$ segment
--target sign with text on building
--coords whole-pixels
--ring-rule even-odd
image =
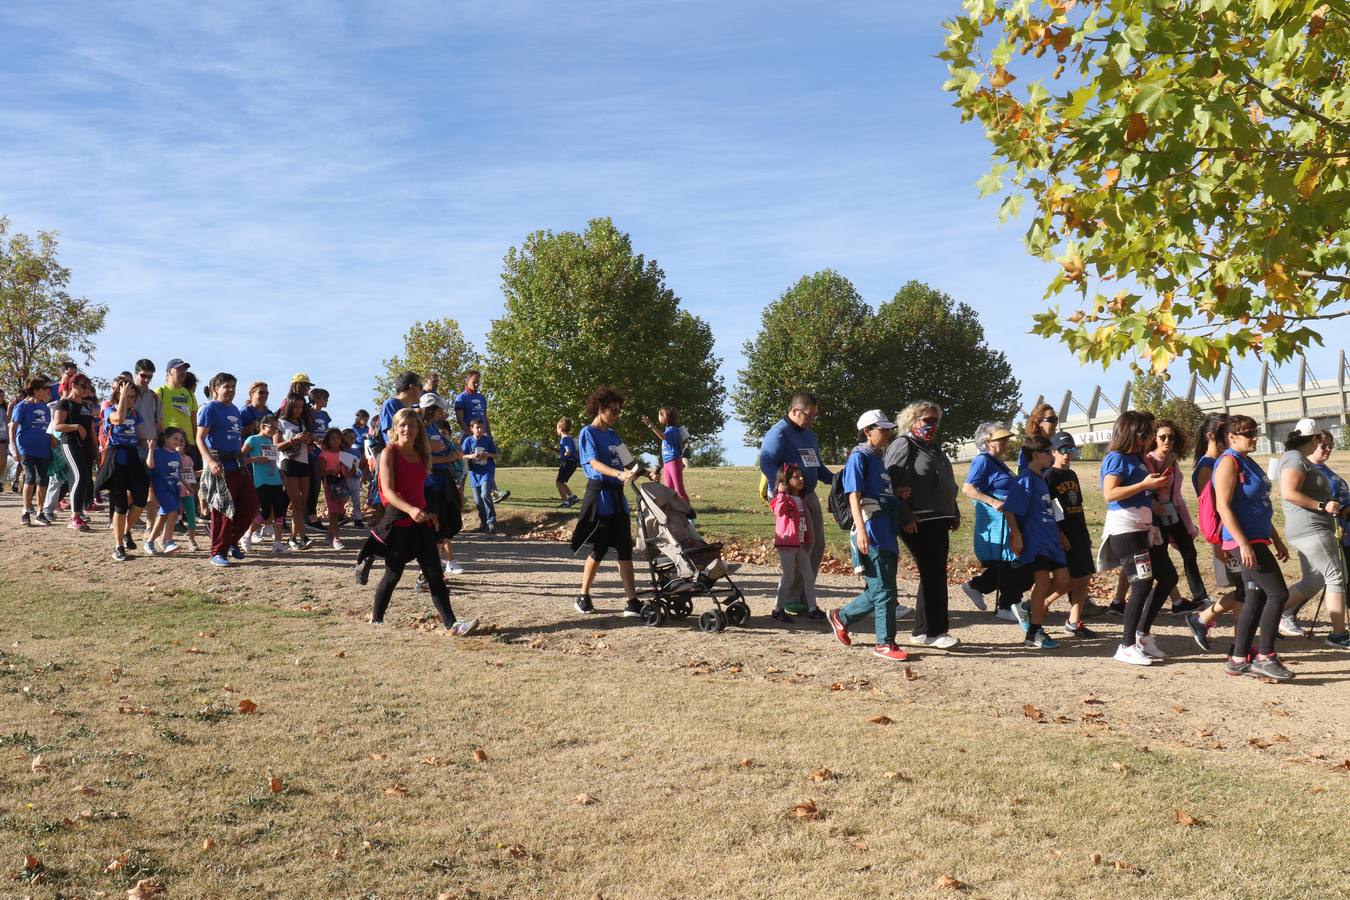
[[[1109,443],[1113,433],[1112,429],[1078,433],[1074,434],[1075,441],[1078,446],[1083,446],[1087,444],[1092,444]]]

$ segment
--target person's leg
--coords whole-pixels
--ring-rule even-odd
[[[570,491],[564,482],[560,478],[555,481],[555,485],[561,501],[564,501],[568,499],[570,495]]]
[[[949,532],[943,523],[920,523],[916,532],[910,533],[902,529],[900,535],[906,549],[914,559],[918,568],[920,581],[914,616],[913,634],[917,637],[936,637],[949,631],[946,569]]]
[[[303,543],[306,533],[306,524],[305,505],[311,479],[306,476],[286,478],[288,489],[290,493],[290,514],[292,539]]]
[[[882,591],[880,570],[871,547],[868,554],[859,553],[851,536],[850,543],[855,565],[861,567],[865,589],[839,609],[839,617],[845,627],[869,615],[873,615],[877,605],[873,596]]]
[[[1279,620],[1288,597],[1288,589],[1281,569],[1268,545],[1255,545],[1258,566],[1251,575],[1266,597],[1266,602],[1261,612],[1258,650],[1259,656],[1269,656],[1275,653],[1275,641],[1278,634]]]
[[[227,481],[235,506],[235,516],[231,519],[227,536],[230,546],[237,544],[251,525],[259,509],[256,492],[254,488],[251,475],[245,468],[227,471]]]
[[[486,513],[486,526],[490,531],[495,530],[497,523],[494,495],[496,493],[495,488],[480,492]]]
[[[807,604],[808,614],[818,611],[818,604],[815,587],[816,573],[811,567],[808,551],[798,548],[794,554],[794,560],[803,586],[802,593]]]
[[[606,551],[600,548],[593,548],[592,552],[584,561],[580,593],[584,596],[589,596],[595,578]]]
[[[1195,541],[1187,531],[1183,523],[1179,522],[1171,526],[1173,539],[1181,556],[1188,589],[1193,600],[1208,602],[1208,590],[1204,582],[1198,562]]]
[[[382,623],[394,590],[400,581],[406,564],[412,558],[409,529],[395,527],[390,530],[389,539],[384,549],[385,565],[384,574],[376,588],[373,601],[371,621],[375,624]],[[303,516],[303,507],[301,505],[299,518]]]
[[[23,510],[27,513],[35,512],[34,505],[37,478],[36,473],[36,457],[25,456],[21,464],[21,468],[23,479],[22,495]]]
[[[425,525],[407,529],[412,532],[412,549],[428,589],[433,605],[441,619],[443,627],[448,630],[455,624],[456,618],[450,603],[448,589],[440,559],[434,528]]]
[[[984,563],[984,568],[979,574],[969,579],[968,583],[981,594],[995,593],[998,586],[998,578],[995,564]]]
[[[319,493],[319,480],[316,474],[312,472],[307,482],[304,510],[307,524],[314,522],[317,518],[317,505]],[[311,459],[311,466],[316,465]]]
[[[81,445],[74,440],[60,444],[60,450],[66,463],[69,472],[70,500],[70,510],[72,519],[82,519],[84,508],[83,497],[85,482],[82,462],[87,455]]]
[[[790,547],[778,547],[777,551],[780,564],[780,577],[776,594],[775,613],[784,613],[784,605],[786,597],[795,597],[800,595],[801,591],[798,581],[800,577],[798,559],[801,554],[798,548]]]
[[[1154,587],[1149,597],[1149,603],[1141,626],[1141,633],[1149,634],[1158,614],[1165,604],[1170,593],[1177,584],[1179,576],[1167,550],[1167,544],[1149,547],[1151,564],[1153,569]]]
[[[683,478],[684,466],[683,459],[677,458],[665,464],[663,468],[663,482],[667,477],[669,481],[668,486],[680,497],[688,503],[689,499]]]
[[[1122,562],[1122,575],[1128,580],[1129,593],[1124,612],[1124,627],[1121,640],[1121,647],[1130,647],[1136,643],[1135,634],[1144,616],[1153,585],[1152,573],[1144,574],[1143,567],[1151,564],[1152,555],[1148,551],[1148,532],[1132,532],[1124,534],[1111,535],[1108,540],[1113,551]]]
[[[361,477],[357,475],[346,478],[347,490],[351,505],[351,518],[354,524],[363,524],[363,511],[361,501]]]
[[[823,514],[818,496],[813,490],[802,495],[804,510],[808,523],[808,531],[812,541],[808,552],[812,573],[819,573],[825,550],[825,538]]]
[[[880,551],[873,546],[868,554],[876,556],[879,576],[880,590],[874,597],[874,607],[877,644],[894,644],[896,640],[896,618],[898,599],[896,576],[898,565],[898,554],[887,551]]]
[[[1089,591],[1090,575],[1070,580],[1068,592],[1071,604],[1068,620],[1071,624],[1082,624],[1084,619],[1084,610]]]

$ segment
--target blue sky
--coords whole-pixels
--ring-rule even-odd
[[[13,2],[0,9],[0,210],[19,231],[58,229],[75,291],[112,307],[92,371],[109,376],[141,357],[183,356],[206,378],[219,369],[281,385],[300,369],[331,390],[337,419],[369,403],[372,379],[413,320],[453,315],[480,349],[492,318],[501,312],[500,265],[505,251],[534,229],[575,230],[606,214],[665,269],[668,285],[714,328],[729,388],[762,308],[803,275],[829,266],[845,274],[874,305],[911,278],[926,281],[979,309],[992,344],[1009,355],[1029,401],[1106,381],[1113,394],[1127,374],[1080,367],[1067,351],[1026,333],[1052,271],[1021,249],[1022,223],[998,227],[993,200],[979,200],[973,184],[988,168],[988,149],[977,126],[961,124],[942,90],[941,19],[960,8],[947,0],[872,3],[542,2],[255,3],[67,2]],[[1345,331],[1328,325],[1326,350],[1309,354],[1318,376],[1331,375]],[[749,460],[734,421],[723,436],[734,461]]]

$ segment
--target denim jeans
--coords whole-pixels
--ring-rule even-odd
[[[492,500],[490,483],[479,484],[471,478],[469,480],[472,487],[475,506],[479,517],[480,527],[485,528],[494,528],[496,523],[495,505]]]
[[[871,614],[874,618],[877,644],[891,644],[895,642],[896,628],[897,594],[896,579],[898,553],[878,550],[875,546],[870,546],[867,555],[860,554],[854,545],[853,554],[855,561],[862,566],[866,587],[861,593],[840,610],[840,618],[846,626]]]

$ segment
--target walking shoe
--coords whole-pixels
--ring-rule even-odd
[[[826,616],[825,612],[817,607],[808,611],[806,617],[813,620],[824,620]]]
[[[374,557],[359,558],[354,568],[355,572],[355,580],[360,585],[366,585],[368,582],[369,574],[374,561]]]
[[[949,650],[959,645],[960,641],[948,633],[944,633],[936,636],[929,636],[926,641],[927,646],[942,650]]]
[[[286,544],[280,541],[273,541],[272,553],[277,556],[285,554],[289,549]]]
[[[478,626],[478,619],[469,619],[467,620],[458,620],[450,627],[449,632],[452,636],[462,637],[468,635]]]
[[[241,547],[251,549],[253,541],[253,537],[252,533],[246,532],[240,539],[239,544]]]
[[[1195,612],[1203,608],[1208,605],[1208,599],[1194,598],[1196,599],[1178,601],[1173,603],[1170,610],[1171,614],[1176,615],[1183,615]]]
[[[245,553],[238,543],[236,543],[230,547],[229,553],[235,560],[241,560],[245,558]]]
[[[641,603],[636,599],[629,599],[622,613],[622,617],[637,618],[641,618]]]
[[[307,536],[302,537],[300,544],[300,549],[305,550],[309,549],[314,543],[313,539]]]
[[[851,637],[846,626],[842,621],[839,609],[835,609],[830,611],[827,616],[830,625],[838,641],[847,646],[851,646]]]
[[[123,547],[119,545],[112,552],[112,558],[114,561],[123,562],[128,560],[128,556]]]
[[[147,540],[145,544],[145,549],[148,554],[152,556],[156,556],[160,554],[160,549],[153,540]]]
[[[1010,608],[998,608],[995,613],[996,618],[1001,620],[1015,622],[1019,621],[1017,617]]]
[[[770,614],[770,618],[785,624],[789,624],[794,621],[794,617],[782,610],[778,609],[774,609]]]
[[[493,494],[493,500],[494,504],[503,502],[511,497],[511,490],[509,490]]]
[[[43,526],[51,526],[54,520],[52,516],[44,510],[39,512],[36,518],[37,523]]]
[[[1248,674],[1255,676],[1268,678],[1280,681],[1288,680],[1294,678],[1294,673],[1284,666],[1277,657],[1277,655],[1272,653],[1268,656],[1258,656],[1252,660]]]
[[[1091,630],[1085,623],[1081,622],[1067,622],[1065,626],[1066,632],[1072,636],[1082,639],[1088,639],[1100,637],[1099,633]]]
[[[1247,659],[1235,659],[1230,656],[1226,658],[1224,670],[1225,674],[1231,676],[1240,676],[1250,674],[1251,662]]]
[[[429,592],[429,584],[424,576],[419,575],[416,581],[414,588],[415,592],[425,593]]]
[[[496,533],[497,529],[495,524],[493,524],[488,526],[484,529],[484,533],[491,535]]]
[[[1025,645],[1040,649],[1053,650],[1059,648],[1059,642],[1049,636],[1042,627],[1037,626],[1032,633],[1028,634],[1024,641]]]
[[[1118,648],[1114,655],[1114,659],[1119,662],[1140,666],[1147,666],[1152,664],[1152,659],[1135,645],[1127,645],[1121,644]]]
[[[1281,616],[1279,624],[1279,634],[1284,637],[1299,638],[1308,638],[1308,632],[1298,625],[1292,614],[1285,614]]]
[[[910,634],[906,635],[898,636],[898,641],[903,642],[906,646],[919,647],[927,647],[929,638],[926,634]]]
[[[896,613],[896,619],[898,620],[909,616],[913,614],[914,610],[913,608],[901,604],[897,604]]]
[[[969,580],[961,585],[961,588],[976,609],[983,611],[987,610],[987,605],[983,595]]]
[[[125,548],[128,550],[135,550],[136,546],[135,542],[128,528],[124,541]]]
[[[211,556],[210,561],[211,564],[218,567],[229,567],[230,565],[229,559],[223,555],[217,554]]]
[[[1125,612],[1125,604],[1123,603],[1111,602],[1106,608],[1106,613],[1113,616],[1123,617]]]
[[[359,518],[352,521],[351,524],[352,527],[358,529],[363,529],[367,526],[363,519]]]
[[[1166,655],[1158,646],[1154,637],[1150,634],[1144,634],[1140,635],[1136,635],[1136,645],[1145,653],[1153,659],[1165,659]]]
[[[456,560],[449,560],[445,566],[445,571],[447,575],[463,575],[465,570],[462,565]]]
[[[85,525],[83,520],[80,516],[76,515],[69,520],[67,527],[72,530],[88,530],[87,525]]]
[[[337,537],[333,538],[331,543],[332,549],[340,551],[345,549],[345,545],[341,539]]]
[[[1010,609],[1018,622],[1025,628],[1029,623],[1029,607],[1024,599],[1013,605]]]
[[[288,540],[287,545],[289,550],[294,551],[298,551],[302,549],[302,546],[300,542],[293,538]]]
[[[574,494],[565,501],[565,502],[568,507],[572,506],[580,502],[580,498]]]
[[[898,647],[894,644],[876,644],[872,652],[873,655],[886,660],[899,662],[908,660],[909,655],[906,651]]]
[[[1205,652],[1211,652],[1212,648],[1209,638],[1210,629],[1213,625],[1206,625],[1201,619],[1198,613],[1192,613],[1186,615],[1186,622],[1197,645]]]
[[[1326,645],[1334,648],[1343,649],[1350,649],[1350,631],[1338,633],[1334,632],[1329,633],[1325,640]]]
[[[574,606],[577,611],[582,614],[593,614],[595,611],[590,596],[585,594],[577,595]]]
[[[175,541],[170,541],[162,545],[161,549],[161,553],[165,555],[171,555],[176,553],[180,550],[180,546]]]

